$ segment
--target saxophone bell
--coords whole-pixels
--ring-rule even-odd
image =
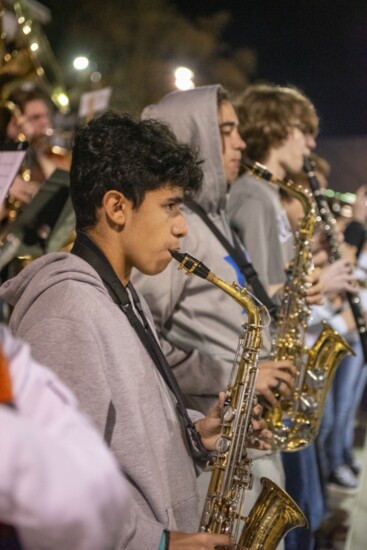
[[[290,496],[268,478],[262,477],[261,479],[262,489],[246,521],[245,528],[241,535],[238,548],[242,550],[264,549],[265,550],[276,548],[283,537],[292,529],[296,527],[309,527],[308,520],[300,508]]]

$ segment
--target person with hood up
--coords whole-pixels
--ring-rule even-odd
[[[177,264],[171,264],[161,273],[153,277],[147,277],[138,273],[133,274],[133,282],[147,300],[153,315],[165,353],[183,392],[188,406],[206,413],[215,402],[217,393],[224,390],[228,383],[241,329],[244,322],[244,313],[236,303],[218,288],[197,277],[185,277],[177,269]],[[174,92],[164,97],[159,103],[147,107],[143,113],[143,119],[154,118],[168,123],[178,139],[198,149],[200,157],[203,161],[204,181],[202,190],[195,200],[225,238],[234,244],[234,240],[225,211],[227,190],[230,184],[237,178],[245,145],[238,132],[238,119],[227,93],[218,85],[211,85],[183,92]],[[230,282],[234,280],[243,286],[246,281],[237,264],[201,217],[185,204],[183,210],[189,230],[181,243],[181,250],[189,253],[205,264],[210,270],[223,279]],[[287,361],[275,363],[269,360],[262,360],[255,390],[275,405],[274,387],[283,395],[288,395],[293,386],[294,367]],[[265,475],[279,485],[284,487],[283,470],[278,452],[269,451],[249,451],[256,459],[252,467],[256,477],[253,489],[246,495],[246,507],[248,512],[260,491],[260,476]],[[265,358],[270,345],[269,337],[266,341],[262,353]],[[201,491],[206,494],[206,480]]]

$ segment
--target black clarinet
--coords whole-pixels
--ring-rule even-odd
[[[304,157],[304,170],[308,178],[311,190],[317,205],[319,213],[330,249],[329,258],[329,262],[334,262],[342,257],[340,252],[339,245],[335,229],[336,221],[331,211],[327,201],[322,191],[318,180],[315,174],[312,161],[308,157]],[[352,313],[355,320],[361,343],[365,362],[367,362],[367,326],[365,318],[361,308],[360,298],[358,293],[345,292],[346,296],[351,308]]]

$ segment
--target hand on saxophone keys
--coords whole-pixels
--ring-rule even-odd
[[[321,268],[314,268],[306,277],[305,289],[306,295],[306,301],[308,306],[315,305],[321,305],[323,302],[323,282],[321,276]]]
[[[211,408],[206,416],[202,419],[198,420],[195,424],[196,429],[200,435],[203,443],[206,448],[211,451],[216,450],[216,444],[221,434],[221,428],[223,416],[225,393],[220,392],[218,401],[215,406]],[[271,448],[270,439],[273,437],[271,431],[267,429],[267,424],[261,417],[263,407],[257,403],[252,410],[252,419],[249,437],[246,442],[248,447],[263,450],[268,450]]]
[[[269,450],[272,448],[270,439],[271,440],[273,436],[271,431],[268,429],[267,424],[264,419],[261,418],[263,408],[260,404],[256,404],[252,410],[252,420],[251,425],[249,429],[249,434],[246,440],[246,444],[247,448],[251,448],[259,450]]]
[[[278,361],[268,360],[260,361],[260,367],[256,383],[256,393],[261,395],[274,407],[278,406],[279,404],[276,394],[283,397],[287,398],[291,397],[294,389],[297,372],[296,367],[288,360]]]
[[[335,296],[345,292],[350,292],[354,293],[358,291],[358,286],[356,283],[356,279],[353,273],[353,265],[345,258],[341,258],[323,268],[321,275],[325,294],[329,299],[335,297]]]

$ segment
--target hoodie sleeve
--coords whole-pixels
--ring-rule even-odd
[[[70,387],[74,390],[83,411],[92,419],[99,432],[103,434],[105,430],[111,396],[108,384],[105,377],[105,355],[99,347],[98,336],[76,321],[51,316],[31,325],[26,331],[19,330],[19,334],[31,345],[33,356],[42,362],[52,366],[52,370]],[[119,518],[120,535],[118,548],[128,548],[132,550],[138,550],[149,547],[158,548],[164,526],[157,521],[153,521],[145,515],[136,503],[130,499],[129,506]],[[89,460],[93,454],[92,450],[88,455],[88,463],[93,469],[99,460]],[[120,467],[124,472],[124,465],[121,461],[118,453],[115,453]],[[97,546],[90,545],[84,548],[91,550]],[[130,489],[130,482],[127,477],[125,483]],[[76,357],[80,368],[75,369]],[[132,485],[131,493],[136,489]],[[97,548],[106,548],[102,544]],[[38,402],[33,399],[33,404]],[[80,445],[76,442],[75,447]]]

